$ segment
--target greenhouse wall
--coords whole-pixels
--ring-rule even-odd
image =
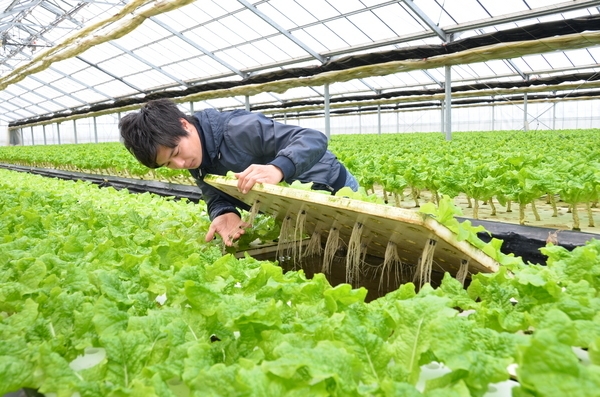
[[[362,134],[385,133],[433,132],[442,130],[441,109],[427,109],[396,112],[381,112],[381,130],[378,124],[379,117],[377,113],[372,113],[357,115],[331,116],[331,134]],[[595,128],[600,124],[600,100],[589,100],[585,101],[571,101],[528,103],[527,108],[527,130],[536,130],[584,129]],[[453,132],[466,131],[525,130],[524,109],[522,102],[521,104],[471,106],[465,107],[455,107],[452,111],[452,128]],[[296,117],[288,118],[288,123],[294,123],[307,127],[323,130],[325,124],[323,116],[300,120]]]
[[[452,132],[469,131],[519,130],[551,130],[596,128],[600,123],[600,100],[568,101],[556,102],[539,102],[527,104],[527,124],[525,128],[524,107],[522,103],[496,105],[479,105],[456,107],[452,110]],[[358,114],[332,115],[330,124],[331,135],[348,134],[407,133],[442,131],[442,113],[440,108],[395,111],[369,112]],[[120,114],[113,114],[43,126],[25,127],[20,130],[21,142],[25,145],[89,143],[98,142],[119,142],[118,120]],[[324,131],[325,123],[323,116],[305,118],[294,116],[277,119],[280,121]],[[0,145],[6,145],[10,143],[7,127],[3,126],[4,132]],[[187,103],[182,109],[185,113],[191,110]]]

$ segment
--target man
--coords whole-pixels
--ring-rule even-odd
[[[232,170],[238,179],[237,187],[241,193],[246,193],[257,183],[277,184],[282,181],[290,183],[296,179],[304,183],[313,182],[313,188],[335,192],[345,186],[358,190],[358,184],[356,180],[327,148],[327,137],[319,131],[280,123],[270,119],[259,113],[252,113],[242,110],[222,112],[212,109],[203,110],[190,117],[181,112],[175,103],[165,98],[146,103],[139,112],[126,114],[119,123],[120,132],[126,147],[142,164],[150,168],[167,167],[173,169],[187,169],[195,179],[202,192],[212,222],[206,235],[207,242],[214,238],[215,233],[219,234],[227,246],[231,246],[235,240],[241,236],[249,225],[241,220],[240,214],[236,207],[248,210],[248,206],[236,199],[205,183],[203,179],[206,174],[225,175]]]

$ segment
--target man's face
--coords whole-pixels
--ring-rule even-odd
[[[163,146],[159,146],[157,150],[156,164],[167,167],[173,169],[192,169],[197,168],[201,165],[202,159],[202,148],[200,138],[194,125],[190,123],[186,120],[182,119],[183,128],[187,131],[188,135],[180,139],[178,144],[174,148],[170,148]]]

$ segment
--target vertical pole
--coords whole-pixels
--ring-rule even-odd
[[[552,129],[555,130],[556,130],[556,100],[553,104],[553,108],[552,125]]]
[[[57,129],[58,143],[60,146],[61,142],[60,126],[60,122],[57,122],[56,125],[57,125]]]
[[[43,135],[44,145],[47,145],[46,128],[46,126],[44,123],[43,128]]]
[[[377,106],[378,118],[378,134],[380,135],[382,130],[381,125],[381,105],[378,104]]]
[[[523,119],[523,129],[524,131],[528,131],[529,130],[527,116],[527,101],[528,97],[527,92],[525,92],[524,96],[524,100]]]
[[[325,133],[328,140],[330,139],[330,104],[329,85],[327,82],[324,86],[324,93],[325,105],[324,109],[325,115]]]
[[[288,112],[284,113],[284,123],[287,124],[287,113]]]
[[[247,94],[245,97],[245,110],[249,112],[250,110],[250,104],[249,97]]]
[[[74,118],[73,122],[74,134],[74,141],[76,145],[78,143],[78,139],[77,128],[76,121]]]
[[[118,124],[120,124],[121,119],[122,115],[121,112],[118,112],[117,115]],[[123,136],[119,133],[119,142],[122,143],[124,142]]]
[[[358,110],[359,128],[359,134],[362,134],[362,121],[361,106],[358,106]]]
[[[452,136],[451,121],[451,112],[452,108],[451,101],[451,66],[447,65],[445,68],[445,75],[446,79],[445,88],[445,136],[447,141],[450,141]]]
[[[193,114],[194,114],[194,102],[192,101],[189,102],[190,109],[190,113]]]
[[[492,124],[491,129],[491,131],[494,131],[495,129],[495,103],[494,96],[492,96],[491,117]]]
[[[400,123],[399,112],[400,114],[399,110],[397,110],[396,115],[396,130],[398,134],[400,131]]]
[[[97,119],[95,115],[93,118],[94,135],[94,139],[95,143],[98,143],[98,138],[97,123]]]
[[[35,145],[34,138],[34,133],[33,126],[30,127],[31,133],[32,146],[33,145]]]
[[[441,114],[440,119],[441,117],[441,132],[444,133],[445,133],[445,100],[442,100],[440,104]]]
[[[23,129],[24,128],[20,128],[19,130],[21,141],[21,145],[24,146],[25,146],[24,138]]]

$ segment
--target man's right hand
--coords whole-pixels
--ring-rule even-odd
[[[226,246],[232,246],[234,241],[239,238],[245,233],[245,229],[252,225],[242,221],[236,213],[224,213],[213,220],[205,237],[205,241],[209,242],[214,239],[215,232],[220,235]]]

